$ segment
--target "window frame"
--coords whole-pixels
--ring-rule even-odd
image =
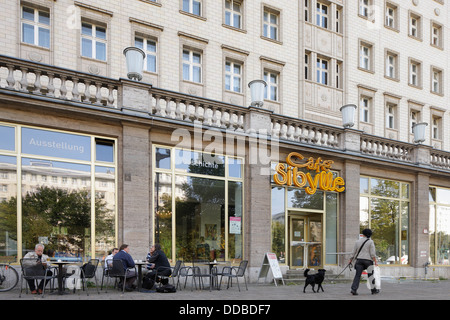
[[[224,0],[224,25],[225,25],[229,27],[238,29],[243,30],[243,22],[244,18],[243,9],[244,3],[243,5],[243,0]],[[239,26],[235,26],[234,23],[234,18],[236,14],[239,18]],[[228,25],[227,20],[227,13],[229,13],[230,17],[230,22]],[[239,8],[239,12],[235,11],[234,8],[235,3]],[[230,8],[227,8],[227,3],[230,3]]]
[[[185,47],[183,48],[182,49],[182,80],[192,82],[192,83],[203,84],[203,51]],[[195,81],[194,76],[194,67],[198,67],[200,72],[199,81]],[[189,68],[189,79],[185,79],[184,67],[186,64]],[[194,61],[194,54],[198,54],[200,58],[200,62],[198,63]],[[186,52],[190,53],[189,54],[189,60],[184,60],[185,52]]]
[[[47,10],[39,9],[35,7],[27,5],[21,5],[20,10],[21,15],[20,16],[20,23],[21,43],[36,46],[41,48],[50,49],[51,47],[51,30],[52,26],[50,9]],[[25,40],[24,24],[28,25],[33,27],[33,43],[27,42]],[[40,29],[48,30],[48,48],[44,45],[39,44],[41,39],[40,34]],[[24,18],[24,9],[33,10],[33,21],[26,18]],[[40,22],[40,13],[44,13],[48,14],[48,24]]]
[[[82,58],[94,59],[94,60],[106,62],[108,61],[108,30],[107,26],[105,26],[99,23],[98,24],[82,20],[81,22],[80,39],[81,39],[80,52]],[[84,55],[83,48],[83,39],[91,41],[91,56]],[[104,60],[97,57],[97,43],[102,43],[105,47],[105,58]],[[92,31],[90,35],[83,33],[83,24],[91,26],[91,31]],[[104,30],[105,37],[104,39],[97,36],[97,28],[103,28]]]

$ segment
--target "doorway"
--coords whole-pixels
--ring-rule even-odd
[[[322,267],[322,241],[323,237],[322,220],[322,213],[289,213],[289,265],[291,269],[306,268],[318,268]]]

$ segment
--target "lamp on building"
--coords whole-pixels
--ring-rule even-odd
[[[340,110],[342,114],[343,127],[346,128],[348,128],[354,126],[354,118],[356,107],[357,109],[356,105],[352,104],[348,104],[341,107]]]
[[[123,52],[126,58],[127,70],[127,77],[131,80],[136,80],[140,81],[142,78],[142,73],[144,64],[145,52],[139,48],[135,47],[126,47]]]
[[[265,81],[263,80],[254,80],[250,82],[249,81],[248,85],[250,89],[251,97],[251,106],[259,107],[263,107],[264,97],[264,92],[265,88],[267,85]]]
[[[413,124],[412,131],[413,129],[414,137],[414,143],[421,143],[425,141],[425,129],[428,124],[429,123],[423,122],[419,123]]]

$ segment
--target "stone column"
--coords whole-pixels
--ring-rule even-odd
[[[121,153],[123,168],[123,188],[122,192],[123,206],[121,218],[119,221],[119,230],[122,230],[122,236],[119,235],[119,246],[123,243],[130,245],[130,254],[136,259],[144,259],[149,249],[149,244],[151,232],[150,213],[150,160],[151,150],[149,132],[149,127],[128,124],[123,124],[123,139]]]
[[[245,240],[245,255],[249,261],[248,272],[251,281],[256,281],[260,270],[265,253],[271,251],[271,198],[270,175],[271,158],[278,162],[278,142],[274,149],[270,137],[271,111],[254,107],[250,107],[245,126],[249,141],[248,150],[246,158],[245,185],[245,196],[246,202],[244,238]]]

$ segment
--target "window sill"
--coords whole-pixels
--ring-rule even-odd
[[[222,24],[222,27],[235,31],[243,33],[245,33],[246,35],[247,31],[246,30],[239,28],[234,27],[226,24]]]
[[[284,43],[281,41],[273,39],[263,36],[261,36],[261,39],[272,42],[276,44],[282,45]]]
[[[179,10],[179,14],[180,13],[187,16],[198,19],[204,21],[208,20],[204,17],[191,13],[181,10]]]

